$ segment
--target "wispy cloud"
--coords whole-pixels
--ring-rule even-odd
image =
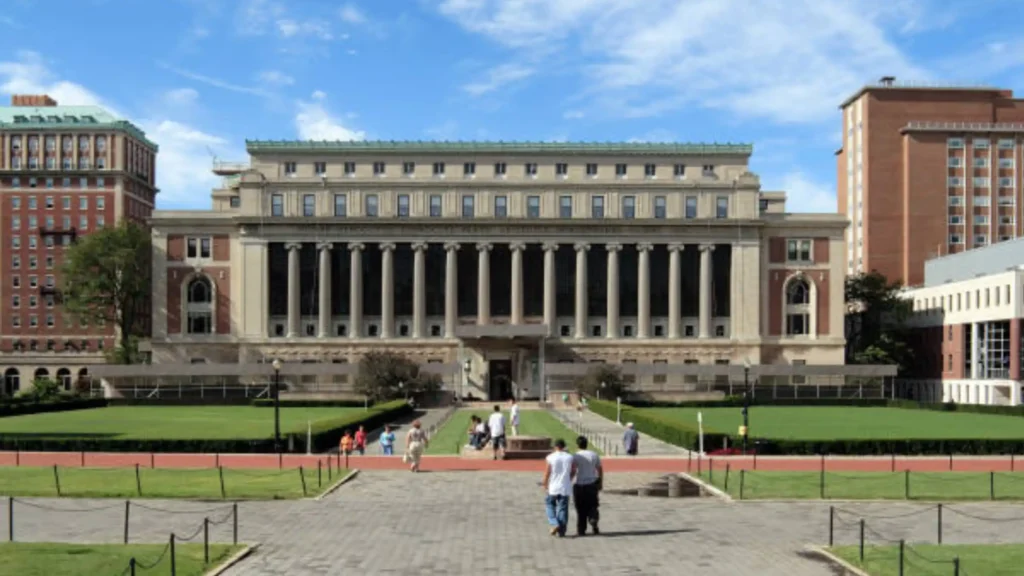
[[[347,3],[338,11],[339,18],[343,21],[350,24],[363,24],[367,22],[367,18],[363,12],[358,7],[351,3]]]
[[[277,29],[280,36],[284,38],[290,38],[298,36],[317,38],[321,40],[330,40],[334,38],[329,23],[321,20],[311,19],[303,21],[298,21],[290,19],[281,19],[276,22]]]
[[[340,140],[345,141],[366,139],[366,132],[353,129],[344,125],[339,118],[330,111],[327,106],[327,95],[323,92],[318,90],[313,92],[309,100],[297,102],[297,112],[295,118],[295,125],[299,138],[306,140]]]
[[[526,79],[534,74],[534,70],[529,67],[517,64],[503,64],[487,71],[483,80],[469,83],[463,86],[463,90],[472,96],[480,96],[494,91],[507,85]]]
[[[287,86],[295,83],[295,79],[292,77],[278,70],[266,70],[260,72],[257,76],[258,81],[275,86]]]
[[[257,96],[264,97],[272,97],[272,93],[257,87],[247,86],[237,84],[224,80],[175,67],[165,63],[158,63],[161,67],[179,76],[211,86],[225,90]]]
[[[238,7],[235,19],[235,27],[239,34],[251,36],[260,36],[273,33],[284,39],[307,39],[332,40],[334,36],[329,21],[319,18],[299,18],[289,14],[289,4],[279,0],[243,0]]]

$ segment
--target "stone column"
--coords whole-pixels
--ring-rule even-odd
[[[298,337],[300,332],[300,255],[301,243],[288,243],[285,247],[288,251],[288,280],[287,289],[288,293],[287,316],[287,337],[292,338]]]
[[[620,334],[619,319],[620,321],[619,296],[619,254],[623,245],[616,243],[606,244],[607,260],[607,287],[606,338],[618,338]]]
[[[319,255],[319,293],[318,306],[319,310],[318,325],[318,338],[325,338],[331,336],[332,301],[331,294],[331,286],[331,252],[333,248],[333,244],[329,242],[323,242],[318,245]]]
[[[360,338],[362,334],[363,292],[362,273],[362,255],[365,245],[361,243],[349,243],[348,248],[350,252],[350,316],[348,331],[350,338]]]
[[[681,337],[681,332],[680,328],[681,320],[681,293],[680,260],[681,253],[684,248],[684,244],[669,244],[669,303],[668,307],[669,311],[669,317],[668,336],[672,339],[677,339]]]
[[[649,338],[651,333],[650,326],[651,322],[650,309],[650,253],[653,248],[652,244],[648,243],[637,244],[638,256],[638,319],[637,338]]]
[[[460,245],[456,242],[450,242],[443,245],[446,252],[445,309],[445,338],[455,338],[458,314],[458,275],[457,252]]]
[[[381,324],[380,337],[383,339],[392,338],[394,333],[395,320],[394,313],[394,270],[393,263],[394,251],[397,246],[393,243],[383,243],[379,245],[382,253],[382,285]]]
[[[556,291],[555,256],[558,249],[558,243],[546,243],[543,245],[544,255],[544,288],[543,309],[544,323],[547,328],[549,336],[555,334],[557,318]]]
[[[575,324],[574,338],[581,339],[587,336],[587,253],[589,249],[589,244],[580,242],[575,244],[576,255]]]
[[[511,257],[511,312],[510,323],[514,325],[523,324],[523,253],[526,247],[525,243],[518,242],[510,243]]]
[[[413,329],[412,334],[413,338],[423,338],[425,335],[425,325],[426,321],[425,312],[425,282],[425,258],[428,245],[426,242],[413,243],[412,247],[414,254],[413,280],[414,284],[413,307]]]
[[[711,337],[712,293],[712,268],[711,257],[715,247],[714,244],[702,244],[700,247],[700,267],[699,290],[699,319],[698,334],[699,338],[705,339]]]
[[[490,323],[490,280],[489,276],[490,264],[489,256],[492,246],[490,243],[477,243],[478,255],[478,325],[486,325]]]

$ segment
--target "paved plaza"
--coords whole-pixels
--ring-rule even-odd
[[[365,473],[324,500],[240,503],[240,539],[262,544],[256,553],[226,573],[230,576],[358,574],[469,574],[531,575],[658,574],[830,576],[835,573],[829,566],[801,552],[806,544],[826,544],[829,503],[727,503],[711,499],[669,499],[603,495],[601,537],[555,539],[548,535],[541,504],[543,495],[537,474],[490,472],[409,473],[377,471]],[[15,503],[17,541],[119,542],[123,536],[123,501],[27,499]],[[865,515],[872,529],[894,539],[935,542],[935,507],[924,504],[869,504],[835,503],[852,522],[837,525],[837,542],[856,542],[855,516]],[[191,533],[205,515],[220,519],[231,507],[216,503],[142,501],[132,507],[132,542],[163,542],[172,530],[181,535]],[[950,506],[945,510],[944,539],[945,543],[1020,542],[1023,521],[996,523],[965,516],[1024,517],[1024,506],[980,503]],[[229,522],[211,528],[212,539],[230,542],[231,526]],[[55,512],[54,508],[77,510],[101,508],[92,512]]]

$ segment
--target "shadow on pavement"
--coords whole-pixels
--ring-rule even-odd
[[[661,529],[639,530],[617,531],[606,531],[602,530],[600,535],[594,537],[607,538],[639,536],[654,536],[675,534],[697,532],[697,528],[686,528],[682,529]]]

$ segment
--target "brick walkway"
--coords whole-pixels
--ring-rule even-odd
[[[829,567],[800,553],[806,544],[826,544],[829,503],[724,503],[711,499],[664,499],[606,495],[602,497],[602,537],[553,539],[546,533],[537,474],[498,472],[458,473],[366,472],[324,501],[240,503],[240,540],[262,542],[261,550],[229,572],[228,576],[255,576],[345,574],[486,574],[490,575],[697,574],[704,576],[829,576],[835,573]],[[27,499],[15,503],[15,532],[17,541],[119,542],[123,536],[123,502],[95,500],[57,500]],[[936,532],[935,508],[922,504],[888,503],[884,504],[842,504],[836,531],[837,543],[855,543],[858,517],[867,517],[870,528],[894,539],[934,543]],[[978,503],[949,506],[944,510],[944,542],[951,543],[1020,542],[1024,539],[1024,505]],[[204,513],[170,513],[133,507],[131,524],[132,542],[164,542],[171,530],[185,535],[201,522]],[[152,509],[181,511],[216,508],[209,516],[223,515],[223,505],[143,500]],[[70,513],[33,508],[29,504],[76,509],[107,507],[94,512]],[[216,541],[230,540],[230,522],[210,530]],[[1018,517],[1022,520],[998,523],[970,517]],[[0,514],[6,517],[6,503],[0,503]],[[874,516],[900,516],[876,520]]]

